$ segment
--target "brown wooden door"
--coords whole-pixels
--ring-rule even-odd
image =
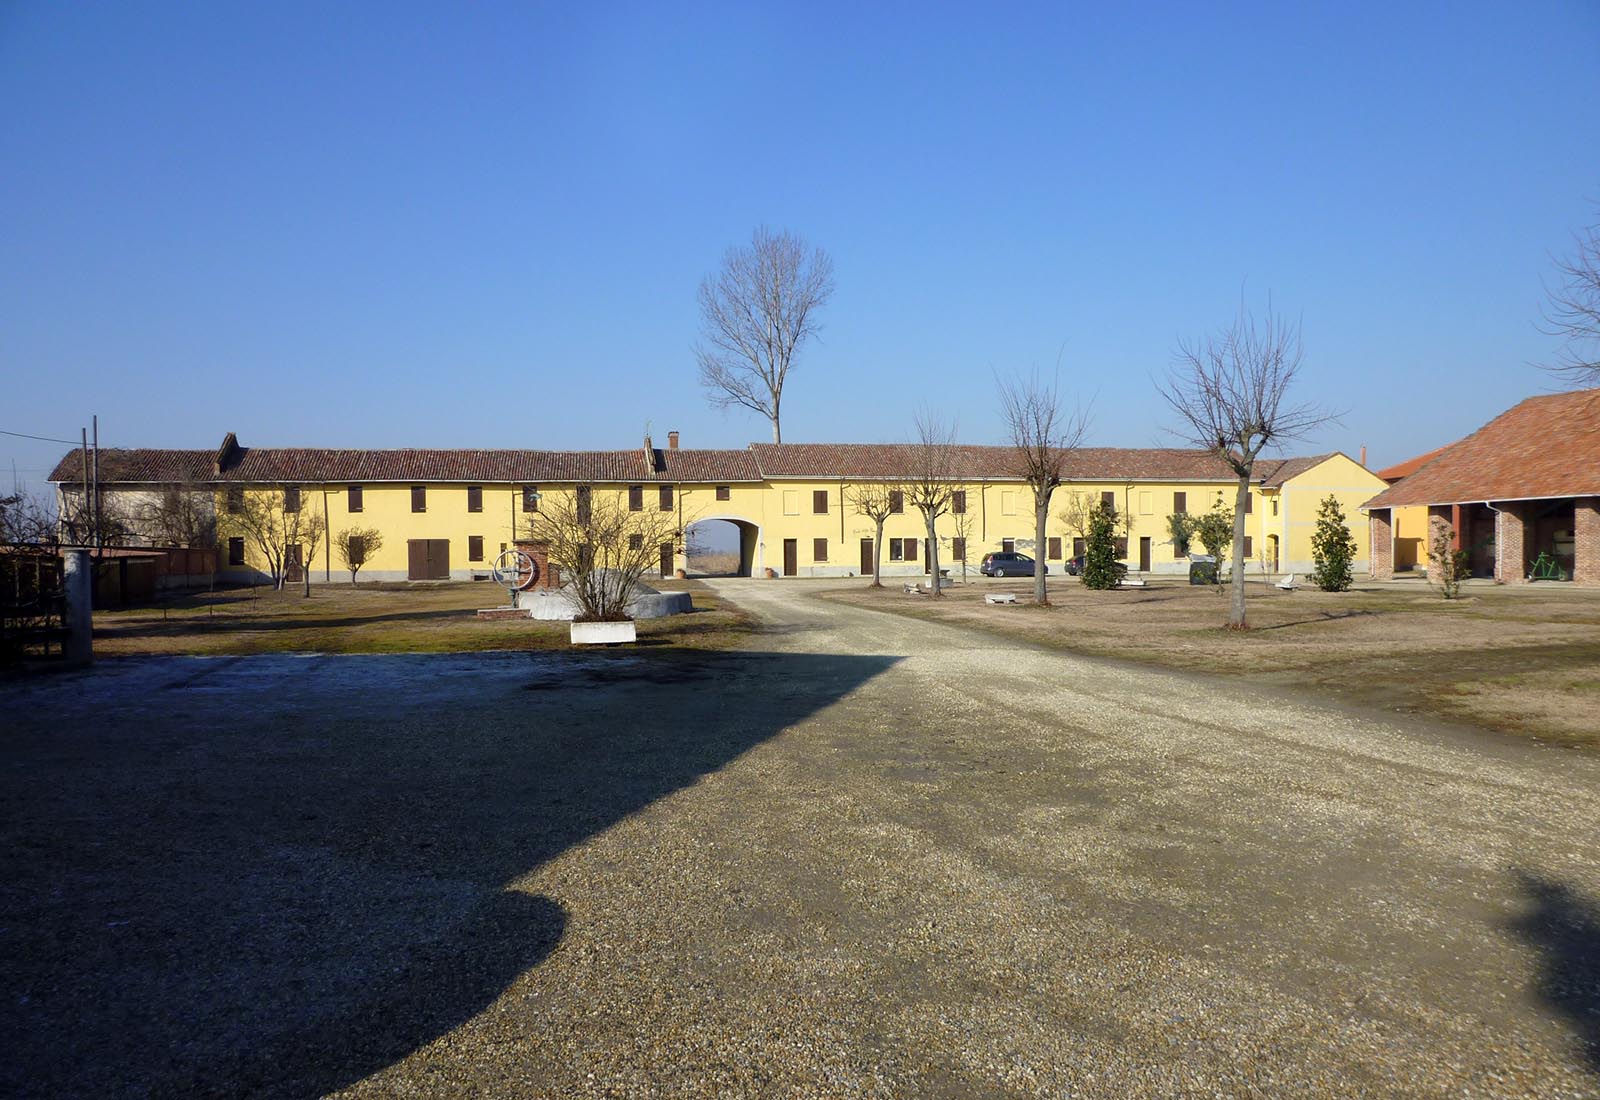
[[[674,548],[671,542],[660,543],[660,575],[664,578],[672,577],[673,573]]]
[[[429,579],[429,569],[428,540],[413,539],[408,541],[408,580],[415,581]]]
[[[408,541],[408,581],[449,579],[449,540],[434,540],[414,539]]]
[[[442,580],[448,580],[450,575],[449,552],[449,540],[443,539],[428,540],[428,557],[429,579]]]
[[[798,552],[796,539],[785,539],[783,545],[783,571],[785,576],[796,576],[798,571]]]
[[[1148,537],[1141,537],[1139,545],[1139,568],[1141,572],[1149,572],[1152,567],[1152,539]]]
[[[873,574],[874,560],[874,540],[870,538],[862,538],[860,542],[860,572],[862,576],[869,576]]]
[[[303,563],[302,546],[298,544],[290,544],[286,546],[285,563],[285,582],[290,583],[301,583],[305,580]]]

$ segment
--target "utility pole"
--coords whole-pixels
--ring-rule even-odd
[[[101,527],[101,509],[100,490],[98,474],[98,419],[97,414],[92,417],[93,435],[93,450],[92,454],[93,470],[93,500],[92,519],[95,544],[96,548],[103,548],[103,537]]]
[[[77,528],[86,527],[90,509],[90,473],[87,429],[81,429],[81,459],[82,491],[81,506],[78,519],[73,525]],[[89,545],[85,530],[75,531],[79,545]]]

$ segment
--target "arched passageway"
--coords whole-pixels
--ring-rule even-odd
[[[760,527],[747,521],[730,517],[713,516],[700,518],[686,528],[686,570],[689,576],[755,576],[761,565]]]

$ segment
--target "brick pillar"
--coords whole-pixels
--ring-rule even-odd
[[[1454,546],[1454,537],[1451,520],[1452,516],[1452,506],[1430,506],[1428,510],[1428,523],[1424,550],[1427,556],[1427,572],[1430,582],[1437,584],[1442,582],[1442,572],[1441,563],[1434,558],[1434,549],[1442,532],[1450,541],[1449,545]]]
[[[1528,526],[1525,522],[1526,504],[1519,502],[1508,502],[1501,506],[1497,518],[1496,543],[1496,578],[1506,584],[1526,583],[1529,564],[1527,554]]]
[[[1393,578],[1393,512],[1389,509],[1373,509],[1370,513],[1370,574],[1376,579],[1388,580]]]
[[[1574,525],[1575,557],[1573,580],[1575,584],[1600,587],[1600,497],[1577,498],[1574,505],[1575,521]]]

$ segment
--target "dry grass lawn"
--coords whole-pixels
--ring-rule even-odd
[[[1600,745],[1600,593],[1566,586],[1467,586],[1459,600],[1448,602],[1419,582],[1363,585],[1348,593],[1325,593],[1310,587],[1284,593],[1265,585],[1250,585],[1248,631],[1227,631],[1225,590],[1159,582],[1144,589],[1093,592],[1074,579],[1052,579],[1050,608],[1031,604],[1032,582],[957,585],[940,601],[904,594],[898,586],[831,593],[828,597],[888,611],[960,623],[1073,651],[1276,685],[1303,687],[1390,711],[1426,713],[1456,721],[1571,745]],[[1024,602],[1017,606],[986,606],[983,594],[1014,590]]]
[[[449,652],[567,648],[568,624],[525,620],[478,620],[475,610],[504,604],[506,591],[489,583],[443,583],[435,585],[407,584],[317,585],[308,599],[300,589],[238,588],[178,596],[151,607],[95,613],[95,652],[100,657],[151,654],[228,655],[293,652],[352,653]],[[661,590],[691,590],[695,613],[637,623],[641,643],[695,649],[728,649],[754,627],[748,615],[722,602],[701,583],[652,579],[651,584]]]

